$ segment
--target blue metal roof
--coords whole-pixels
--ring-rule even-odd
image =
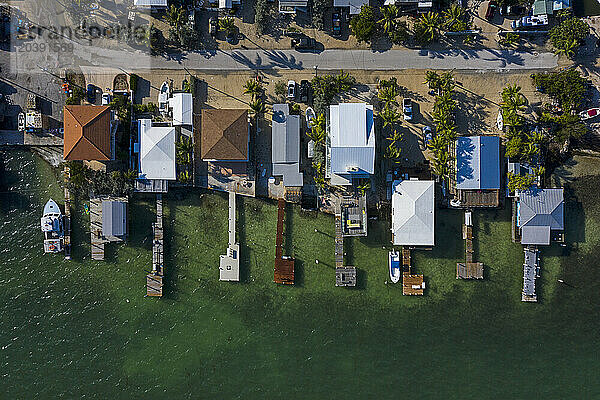
[[[456,188],[462,190],[500,189],[500,159],[499,152],[500,140],[498,136],[472,136],[470,137],[459,137],[457,141],[456,150]]]

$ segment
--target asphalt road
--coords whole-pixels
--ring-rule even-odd
[[[126,69],[138,68],[142,69],[147,68],[176,69],[183,68],[217,71],[229,71],[263,69],[313,70],[315,66],[320,70],[401,70],[405,69],[474,70],[522,70],[549,69],[557,67],[557,57],[551,53],[533,53],[502,50],[485,49],[481,50],[453,50],[441,51],[419,50],[389,50],[381,53],[368,50],[326,50],[319,53],[301,52],[290,50],[256,50],[208,51],[178,55],[150,57],[140,52],[137,57],[128,52],[105,50],[96,56],[82,53],[80,58],[105,62],[104,66],[109,66]],[[88,51],[95,51],[95,47],[87,47]]]
[[[142,51],[129,49],[113,49],[105,47],[100,43],[89,45],[72,42],[73,46],[70,51],[54,53],[48,49],[44,52],[24,51],[17,49],[11,53],[11,65],[14,72],[24,72],[46,67],[52,69],[72,68],[76,66],[92,66],[131,70],[164,69],[180,69],[184,68],[212,71],[236,71],[264,69],[311,70],[316,67],[320,70],[394,70],[415,69],[505,71],[551,69],[557,67],[557,56],[551,53],[537,53],[508,50],[483,49],[479,50],[446,50],[442,51],[422,50],[390,50],[383,52],[376,52],[369,50],[327,50],[316,53],[291,50],[235,50],[229,51],[213,50],[190,53],[154,56]],[[44,41],[39,39],[34,42]]]

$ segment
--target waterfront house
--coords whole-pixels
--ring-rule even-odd
[[[295,14],[298,10],[306,11],[308,6],[308,0],[279,0],[278,5],[279,3],[279,12],[283,14]]]
[[[235,109],[203,109],[201,114],[200,131],[195,133],[196,138],[200,138],[200,162],[206,163],[206,187],[212,189],[235,192],[239,194],[253,196],[255,195],[254,166],[249,157],[250,151],[249,143],[250,133],[250,123],[247,110]]]
[[[176,180],[176,160],[175,138],[176,136],[175,127],[169,126],[155,126],[150,119],[142,119],[138,121],[138,137],[139,149],[138,180],[148,183],[154,181],[151,187],[155,187],[165,188],[159,192],[165,192],[169,181]]]
[[[81,105],[68,105],[64,107],[64,160],[69,161],[80,160],[104,163],[115,159],[115,138],[117,123],[111,110],[108,106]]]
[[[344,9],[348,14],[353,15],[359,14],[361,10],[364,5],[369,5],[369,0],[334,0],[333,6],[337,9],[337,8]]]
[[[191,93],[174,93],[172,97],[168,99],[169,106],[172,110],[172,126],[181,126],[192,127],[193,119],[193,99]]]
[[[435,228],[434,223],[435,205],[434,196],[435,190],[434,185],[434,181],[426,180],[397,180],[392,183],[392,236],[394,245],[411,246],[434,246]]]
[[[166,9],[168,6],[168,0],[134,0],[133,4],[134,4],[135,7],[146,9],[151,9],[155,10]]]
[[[500,138],[496,136],[472,136],[468,137],[459,137],[456,142],[456,180],[455,184],[456,194],[455,199],[451,202],[451,206],[464,207],[498,207],[500,203]]]
[[[518,229],[517,233],[521,243],[525,245],[549,245],[553,239],[559,241],[563,240],[562,233],[564,229],[564,196],[563,189],[541,189],[533,188],[526,191],[519,191],[516,201],[516,224]]]
[[[289,115],[289,104],[273,104],[272,131],[272,175],[276,177],[281,176],[284,187],[303,187],[303,174],[299,172],[300,164],[300,115]]]
[[[326,177],[330,179],[331,185],[347,186],[352,185],[354,179],[369,178],[374,172],[375,148],[375,132],[373,116],[373,106],[365,103],[342,103],[338,105],[330,105],[329,124],[329,138],[327,152]]]

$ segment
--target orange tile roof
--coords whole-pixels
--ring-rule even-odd
[[[224,109],[202,109],[201,128],[201,155],[202,159],[213,160],[248,160],[248,110]]]
[[[64,107],[64,160],[91,160],[106,161],[111,159],[110,120],[111,118],[110,107],[106,106],[78,105],[69,105]]]

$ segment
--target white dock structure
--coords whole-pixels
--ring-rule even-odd
[[[163,220],[162,194],[158,193],[156,197],[157,217],[157,221],[152,224],[153,228],[153,234],[154,238],[153,243],[153,255],[152,272],[148,273],[146,279],[146,284],[147,292],[146,296],[161,297],[163,293],[163,283],[164,269],[163,258],[164,249]]]
[[[537,302],[537,297],[536,292],[535,281],[540,275],[540,270],[538,256],[538,251],[536,246],[526,246],[524,249],[524,258],[525,258],[523,266],[524,270],[523,274],[524,284],[523,282],[522,302]]]
[[[220,256],[219,272],[220,274],[219,281],[239,281],[239,245],[236,241],[236,192],[229,192],[229,212],[228,225],[229,223],[228,232],[229,236],[227,252],[226,254]]]

